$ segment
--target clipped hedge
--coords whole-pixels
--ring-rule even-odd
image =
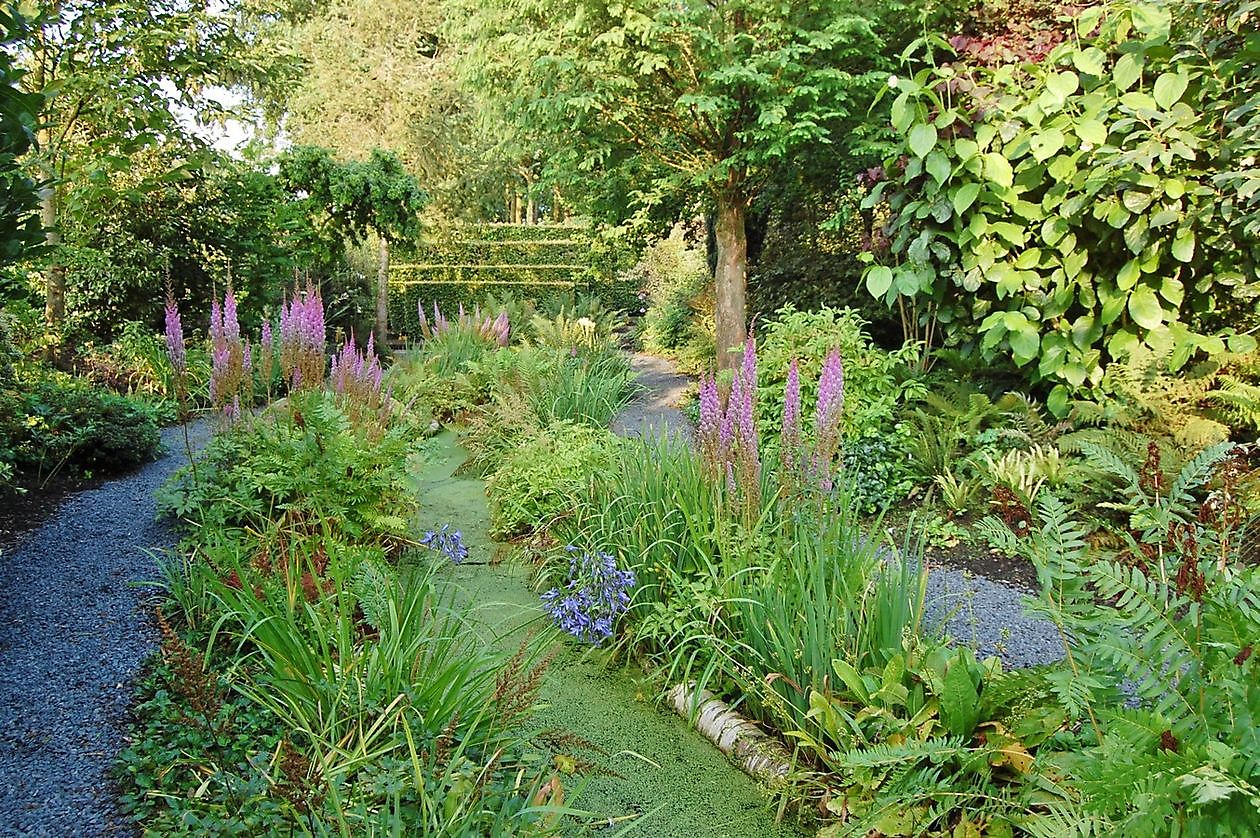
[[[454,312],[461,304],[469,308],[484,301],[489,296],[528,299],[541,303],[551,301],[566,302],[575,292],[575,283],[565,281],[527,280],[497,280],[483,274],[467,280],[416,280],[392,287],[389,301],[389,319],[391,333],[403,341],[414,340],[419,337],[418,306],[421,302],[429,312],[435,302],[446,313]],[[576,286],[578,292],[584,291],[584,286]]]
[[[630,309],[640,305],[635,284],[618,278],[607,247],[599,247],[591,229],[579,225],[527,225],[490,223],[433,229],[414,249],[396,252],[390,271],[390,331],[401,339],[414,339],[418,333],[418,303],[423,302],[427,311],[435,301],[445,310],[477,304],[489,296],[528,299],[537,303],[565,301],[582,294],[599,296],[609,308]]]

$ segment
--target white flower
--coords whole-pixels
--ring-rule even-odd
[[[596,326],[595,322],[588,317],[581,317],[577,322],[577,324],[585,329],[592,329]]]
[[[1086,152],[1092,151],[1094,147],[1092,143],[1086,142],[1082,142],[1080,147],[1081,151]]]
[[[888,76],[887,84],[890,89],[896,89],[899,80],[897,76],[895,74]]]

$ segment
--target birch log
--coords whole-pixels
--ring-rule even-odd
[[[707,690],[696,691],[694,684],[678,684],[667,693],[668,702],[683,717],[690,720],[694,717],[695,727],[738,765],[746,773],[758,780],[771,784],[782,781],[791,770],[791,755],[779,741],[769,736],[749,720],[738,713]]]

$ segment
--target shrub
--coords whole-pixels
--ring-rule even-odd
[[[552,426],[544,433],[523,442],[517,450],[509,455],[490,476],[486,487],[490,496],[492,533],[497,537],[519,535],[544,529],[555,520],[569,513],[585,493],[592,474],[600,473],[612,465],[616,438],[606,431],[564,422]]]
[[[917,382],[908,378],[907,365],[917,357],[918,349],[910,344],[891,354],[875,346],[865,331],[865,323],[853,310],[824,308],[814,312],[804,312],[787,305],[763,326],[758,352],[760,369],[757,399],[758,421],[763,437],[768,439],[778,433],[782,420],[784,388],[791,360],[798,360],[803,402],[811,405],[816,398],[816,383],[826,355],[833,348],[839,348],[844,365],[845,412],[842,426],[845,437],[886,434],[891,428],[898,403],[919,389]]]
[[[1098,385],[1108,363],[1125,359],[1140,342],[1154,350],[1171,349],[1172,369],[1180,369],[1194,356],[1254,350],[1260,221],[1251,166],[1257,149],[1257,116],[1250,93],[1259,79],[1247,45],[1254,29],[1250,3],[1189,0],[1121,2],[1098,5],[1071,19],[1074,30],[1051,50],[988,67],[992,44],[967,38],[954,39],[960,54],[896,82],[891,122],[904,142],[877,173],[868,208],[888,198],[887,250],[872,254],[864,283],[873,296],[901,306],[907,326],[947,327],[951,343],[991,361],[1011,358],[1031,382],[1047,382],[1051,411],[1063,416],[1071,393]],[[925,38],[920,45],[932,50],[940,42]]]
[[[0,389],[0,451],[8,448],[10,461],[16,470],[47,474],[68,467],[71,471],[109,474],[131,468],[151,458],[158,451],[160,436],[154,411],[144,403],[97,389],[63,376],[46,376],[33,381],[24,381],[16,390]]]

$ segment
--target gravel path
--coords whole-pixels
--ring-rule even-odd
[[[154,559],[144,550],[172,546],[176,538],[167,526],[155,521],[154,492],[186,459],[182,429],[174,426],[161,432],[166,455],[129,475],[69,498],[51,520],[26,535],[0,559],[0,835],[97,835],[129,832],[115,811],[114,788],[106,773],[123,743],[122,729],[131,698],[132,681],[143,659],[156,646],[156,629],[141,601],[146,592],[130,583],[158,578]],[[190,427],[193,445],[199,448],[210,435],[210,425],[201,422]]]
[[[1061,638],[1055,626],[1045,619],[1029,616],[1024,613],[1023,602],[1028,595],[1018,588],[961,571],[945,569],[930,569],[928,578],[927,597],[928,623],[936,626],[944,619],[946,633],[958,643],[972,646],[980,658],[996,655],[1009,667],[1025,667],[1054,662],[1064,657]]]
[[[625,437],[646,437],[678,432],[691,437],[691,424],[677,405],[694,379],[678,372],[672,361],[644,353],[636,353],[630,356],[630,363],[637,376],[637,384],[642,388],[631,403],[615,418],[611,426],[612,432]]]

